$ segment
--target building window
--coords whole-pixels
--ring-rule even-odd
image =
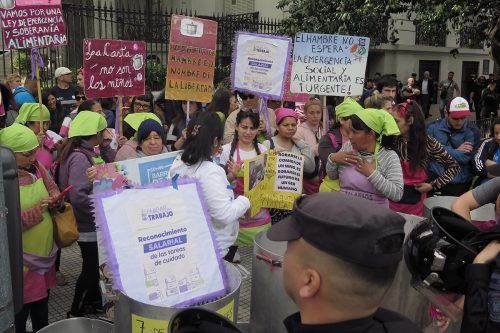
[[[232,5],[236,5],[236,0],[233,0],[231,1]]]
[[[488,75],[489,73],[490,64],[490,60],[485,60],[487,59],[483,60],[483,75]]]

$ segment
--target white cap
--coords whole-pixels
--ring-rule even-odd
[[[450,102],[449,113],[450,117],[455,118],[466,117],[471,115],[471,114],[468,102],[463,98],[461,97],[456,97]]]
[[[55,70],[55,78],[59,78],[57,77],[68,74],[71,74],[72,72],[69,68],[65,67],[60,67]]]

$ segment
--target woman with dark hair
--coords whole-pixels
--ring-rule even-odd
[[[351,126],[349,136],[349,141],[344,144],[338,153],[330,154],[326,168],[328,176],[332,179],[339,179],[341,191],[350,195],[362,197],[389,208],[389,200],[399,201],[403,194],[403,175],[398,155],[393,150],[393,136],[399,134],[399,130],[393,118],[388,112],[377,109],[368,109],[359,111],[350,117]]]
[[[212,101],[208,106],[206,110],[208,112],[212,112],[216,113],[219,117],[222,123],[224,124],[226,119],[230,112],[230,101],[232,94],[229,89],[223,87],[219,87],[215,92],[213,96]]]
[[[350,128],[350,117],[358,111],[363,109],[358,102],[351,98],[347,98],[335,108],[335,122],[332,122],[333,125],[328,133],[321,138],[318,144],[318,154],[321,161],[322,167],[321,173],[325,176],[321,183],[319,191],[322,192],[340,191],[340,186],[338,180],[330,179],[328,175],[326,175],[326,167],[329,155],[338,152],[341,148],[349,139],[348,139]]]
[[[223,168],[212,161],[212,156],[218,153],[223,135],[223,126],[218,116],[213,113],[198,113],[191,119],[186,129],[187,134],[183,153],[173,163],[169,173],[171,177],[177,176],[198,179],[211,219],[216,240],[218,244],[221,257],[228,255],[229,247],[235,243],[238,233],[238,218],[244,214],[250,207],[250,201],[242,195],[235,198]]]
[[[65,189],[69,184],[74,185],[68,194],[69,201],[72,205],[77,223],[79,234],[78,244],[80,248],[82,257],[82,271],[76,283],[72,306],[68,316],[82,316],[88,313],[94,313],[96,309],[101,307],[101,301],[98,283],[99,279],[99,269],[96,228],[94,218],[92,203],[90,197],[93,187],[87,177],[86,172],[91,166],[104,163],[103,158],[95,152],[94,147],[103,145],[103,133],[106,128],[106,121],[104,117],[97,113],[89,111],[81,111],[75,118],[69,131],[69,138],[60,155],[60,164],[58,175],[60,189]]]
[[[223,145],[219,163],[227,168],[227,180],[233,183],[233,190],[236,197],[244,194],[244,187],[243,166],[244,161],[256,157],[268,149],[257,141],[257,137],[259,125],[259,114],[252,111],[240,111],[237,116],[236,121],[236,129],[233,141],[229,144]],[[235,246],[230,248],[230,252],[235,252],[237,246],[247,246],[253,244],[253,239],[257,233],[268,228],[271,219],[268,209],[262,208],[255,216],[251,217],[248,211],[244,216],[239,218],[240,229]]]
[[[475,185],[476,186],[480,185],[495,177],[487,172],[487,167],[500,163],[500,119],[496,119],[492,124],[491,128],[490,137],[483,142],[477,152],[474,158],[473,163],[473,167],[475,171],[480,177],[476,182]]]
[[[50,123],[49,130],[59,134],[64,118],[68,115],[63,113],[64,111],[61,105],[57,100],[55,96],[50,89],[44,89],[42,92],[42,103],[46,106],[50,113]]]
[[[422,111],[416,101],[408,100],[407,102],[396,105],[391,111],[401,133],[396,142],[395,150],[401,161],[401,165],[403,173],[404,191],[402,198],[397,202],[390,201],[390,207],[392,210],[408,214],[422,216],[423,212],[423,202],[426,198],[429,191],[439,189],[453,179],[460,170],[460,166],[438,141],[426,133],[425,119]],[[429,180],[426,170],[430,160],[434,160],[443,166],[445,171],[442,175],[435,179]]]
[[[172,151],[181,150],[185,142],[186,138],[186,134],[184,130],[186,128],[187,120],[187,116],[189,112],[189,118],[193,118],[195,114],[202,112],[202,104],[198,102],[189,102],[189,111],[187,101],[178,101],[181,107],[177,109],[177,113],[173,120],[168,132],[167,137],[167,147]]]
[[[13,97],[11,90],[4,84],[0,82],[0,90],[2,101],[0,104],[0,128],[4,128],[4,127],[12,125],[18,115],[17,106]]]

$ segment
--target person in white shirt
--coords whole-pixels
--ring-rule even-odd
[[[212,160],[212,156],[216,155],[220,150],[223,134],[223,126],[218,116],[214,113],[197,113],[190,121],[186,130],[186,140],[183,147],[183,153],[176,158],[170,170],[170,177],[178,176],[198,180],[204,197],[221,257],[226,257],[229,247],[235,243],[239,228],[238,218],[244,214],[250,207],[250,200],[241,194],[235,200],[233,190],[228,181],[224,169]]]

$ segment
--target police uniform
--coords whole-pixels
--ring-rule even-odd
[[[404,229],[405,219],[393,211],[364,199],[351,196],[340,193],[331,192],[317,194],[300,198],[296,201],[291,215],[270,228],[267,233],[268,238],[275,241],[291,241],[301,238],[311,245],[329,255],[334,256],[344,261],[376,269],[393,267],[399,263],[403,254]],[[380,308],[372,315],[343,322],[324,324],[301,324],[300,313],[293,314],[284,320],[285,326],[289,333],[324,332],[347,333],[351,332],[382,333],[407,333],[422,332],[419,328],[408,319],[394,312]]]

